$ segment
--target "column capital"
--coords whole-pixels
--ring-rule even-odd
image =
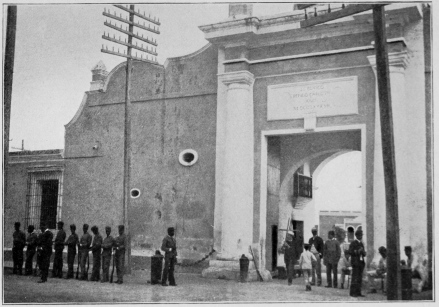
[[[243,84],[248,86],[252,86],[254,82],[255,79],[253,74],[248,71],[237,71],[233,72],[230,72],[226,73],[218,74],[218,79],[226,85],[235,84],[235,83],[239,84]]]
[[[409,62],[409,56],[407,51],[404,51],[400,52],[390,53],[388,54],[389,64],[389,69],[394,72],[404,72]],[[375,72],[376,70],[376,55],[369,55],[371,56],[367,56],[368,60]]]

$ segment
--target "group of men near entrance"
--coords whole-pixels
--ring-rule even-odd
[[[304,249],[299,258],[298,263],[304,278],[305,286],[306,291],[311,291],[311,285],[321,286],[322,282],[321,267],[322,269],[322,261],[326,268],[327,283],[326,288],[338,288],[338,267],[341,263],[341,283],[340,288],[344,290],[344,282],[347,275],[351,275],[350,296],[355,297],[360,297],[364,296],[361,292],[363,271],[365,267],[365,262],[366,252],[362,241],[363,233],[359,228],[355,233],[355,239],[349,244],[349,248],[342,250],[333,230],[328,232],[328,239],[325,243],[322,238],[317,235],[317,228],[311,230],[313,235],[308,242],[303,245]],[[297,239],[294,231],[288,230],[285,241],[280,251],[284,253],[284,257],[287,274],[288,283],[290,286],[295,275],[294,267],[297,259],[297,245],[295,241]],[[387,271],[386,261],[387,253],[386,248],[382,246],[378,250],[381,256],[376,270],[368,271],[367,274],[369,289],[369,293],[376,293],[376,279],[380,280],[383,284]],[[413,278],[422,279],[415,290],[420,292],[425,285],[427,278],[426,270],[420,265],[416,265],[417,262],[410,246],[405,246],[405,253],[408,261],[402,260],[401,265],[412,270]]]
[[[26,246],[25,276],[33,274],[33,257],[37,254],[36,264],[39,268],[41,273],[41,279],[37,282],[42,283],[46,282],[49,274],[50,260],[54,248],[54,256],[52,274],[52,278],[63,278],[63,250],[67,245],[67,258],[68,270],[65,279],[74,278],[74,263],[78,249],[78,268],[76,278],[82,280],[88,280],[88,273],[90,261],[89,256],[92,251],[92,269],[90,281],[110,282],[110,276],[109,272],[113,254],[113,265],[116,269],[117,279],[116,284],[123,284],[125,254],[127,243],[127,238],[124,232],[124,225],[118,225],[119,236],[112,238],[110,226],[105,227],[106,237],[102,237],[97,226],[91,227],[92,235],[88,232],[89,224],[83,224],[83,234],[80,238],[76,233],[76,228],[74,224],[70,225],[71,235],[66,239],[63,222],[59,220],[57,224],[58,228],[54,241],[52,233],[43,221],[40,225],[40,231],[39,235],[32,224],[28,226],[28,237],[20,229],[20,223],[16,221],[13,236],[13,246],[12,250],[13,260],[13,274],[22,275],[23,260],[23,251]],[[163,240],[161,249],[165,252],[165,265],[162,277],[162,285],[166,286],[169,277],[169,284],[175,286],[174,269],[176,262],[177,250],[174,235],[174,228],[170,227],[167,235]]]

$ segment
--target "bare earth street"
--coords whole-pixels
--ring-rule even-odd
[[[147,271],[136,271],[132,274],[126,276],[122,285],[106,283],[79,281],[75,279],[68,280],[49,278],[47,283],[38,284],[39,277],[11,275],[10,271],[6,271],[3,277],[4,289],[4,303],[59,303],[138,302],[149,303],[168,302],[275,302],[338,301],[342,302],[373,301],[382,301],[387,300],[382,293],[374,294],[368,294],[362,298],[353,298],[349,296],[349,289],[330,289],[323,287],[313,287],[311,292],[305,292],[302,278],[295,278],[292,286],[288,286],[286,280],[279,280],[275,279],[271,282],[265,283],[261,282],[243,283],[216,279],[206,279],[197,274],[176,274],[177,287],[164,287],[147,283],[149,276]],[[427,298],[421,298],[414,295],[414,299],[421,300]]]

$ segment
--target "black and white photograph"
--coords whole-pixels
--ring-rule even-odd
[[[434,80],[434,18],[437,3],[430,1],[294,2],[155,1],[147,2],[19,0],[2,4],[3,82],[2,304],[204,304],[389,303],[435,304],[435,204]]]

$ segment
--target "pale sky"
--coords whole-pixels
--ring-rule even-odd
[[[336,210],[351,211],[362,211],[362,154],[358,151],[353,151],[339,156],[335,158],[324,167],[313,183],[316,190],[314,190],[316,210],[316,218],[318,218],[318,212],[321,210],[338,211]]]
[[[102,14],[104,8],[122,12],[111,5],[83,4],[34,4],[30,5],[18,5],[15,61],[11,113],[10,147],[20,148],[23,139],[26,150],[57,149],[64,149],[64,127],[73,117],[79,107],[85,91],[89,91],[91,78],[91,68],[102,59],[109,71],[125,59],[120,57],[102,53],[99,49],[108,42],[101,38],[104,31],[108,32],[109,28],[103,25],[106,18]],[[207,43],[202,32],[197,26],[214,23],[228,18],[228,3],[194,4],[162,4],[136,5],[136,9],[159,18],[161,23],[160,35],[155,37],[159,45],[157,50],[159,54],[158,63],[163,64],[166,58],[185,55],[196,51]],[[258,16],[282,13],[292,11],[293,3],[254,4],[253,15]]]

